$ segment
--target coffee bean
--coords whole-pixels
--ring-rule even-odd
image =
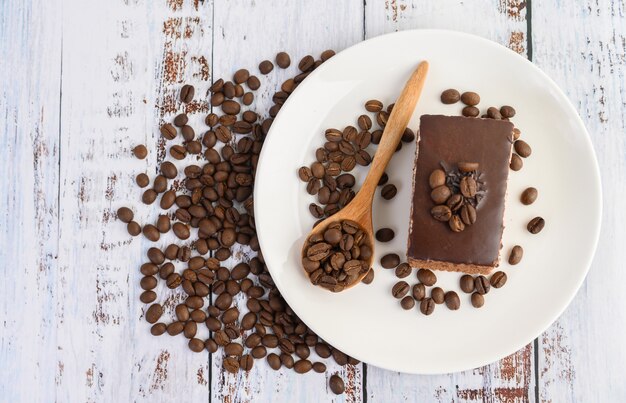
[[[527,229],[530,233],[534,234],[538,234],[544,228],[545,224],[545,220],[541,217],[534,217],[527,225]]]
[[[461,95],[460,94],[456,89],[448,89],[444,91],[443,91],[440,97],[442,103],[447,104],[453,104],[457,102],[461,99]]]
[[[189,227],[187,225],[178,222],[173,224],[172,228],[175,234],[179,239],[184,240],[188,239],[190,235]]]
[[[358,121],[358,125],[360,129],[365,131],[371,129],[372,125],[372,121],[370,117],[367,115],[360,115],[357,120]]]
[[[474,291],[474,278],[470,275],[466,274],[460,277],[460,288],[466,293],[470,293]]]
[[[311,172],[315,178],[321,179],[324,177],[325,173],[325,168],[322,164],[318,162],[314,162],[311,166]]]
[[[520,245],[515,245],[512,249],[510,253],[509,258],[508,260],[509,264],[514,265],[518,264],[521,260],[523,256],[523,249]]]
[[[380,261],[382,267],[388,269],[397,267],[400,263],[400,256],[394,253],[390,253],[383,256]]]
[[[471,296],[471,302],[473,307],[477,308],[481,308],[484,304],[484,296],[477,292],[474,292]]]
[[[444,222],[448,222],[452,215],[452,212],[448,206],[444,205],[440,205],[433,207],[431,210],[431,214],[434,219],[440,221]]]
[[[136,184],[140,187],[143,188],[149,185],[149,177],[145,173],[141,173],[137,175],[135,179]]]
[[[181,127],[187,124],[188,122],[188,117],[185,113],[181,113],[174,118],[174,125],[178,127]]]
[[[168,123],[165,124],[160,127],[160,132],[163,137],[168,140],[171,140],[175,138],[177,134],[176,130],[174,126]]]
[[[407,282],[403,281],[398,281],[392,288],[392,294],[395,298],[399,299],[404,297],[408,292],[410,287],[409,286]]]
[[[436,169],[431,172],[431,173],[429,177],[429,184],[432,190],[433,189],[445,185],[446,180],[446,176],[445,172],[441,169]]]
[[[129,223],[133,220],[134,214],[131,209],[130,209],[126,207],[122,207],[117,210],[117,216],[119,220],[125,223]]]
[[[406,310],[408,310],[412,309],[415,305],[415,299],[411,296],[407,296],[403,297],[400,303],[402,308]]]
[[[518,128],[514,127],[513,130],[513,140],[517,140],[521,136],[521,132]]]
[[[163,313],[163,309],[161,305],[157,303],[151,305],[148,309],[145,314],[145,318],[147,322],[152,324],[157,322],[162,315]]]
[[[475,171],[477,171],[479,167],[479,163],[475,162],[459,162],[457,165],[460,172],[465,173],[469,173]]]
[[[461,232],[465,229],[465,225],[461,218],[457,215],[453,215],[448,222],[450,229],[454,232]]]
[[[291,62],[290,57],[286,52],[279,52],[276,56],[276,62],[279,67],[284,69],[290,66]]]
[[[382,130],[376,130],[372,132],[371,141],[372,144],[379,144],[382,138],[382,134],[383,134]]]
[[[135,157],[142,160],[146,158],[147,154],[147,149],[145,145],[141,144],[136,146],[132,149],[132,151]]]
[[[167,332],[170,336],[175,336],[183,332],[184,328],[184,323],[179,321],[175,322],[173,322],[168,325],[166,330]]]
[[[473,92],[465,92],[461,95],[460,99],[465,105],[472,106],[478,105],[480,101],[480,97],[477,93]]]
[[[537,200],[538,193],[537,189],[533,187],[529,187],[524,190],[521,195],[520,200],[524,205],[530,205],[535,202],[536,198]]]
[[[424,284],[418,283],[419,284],[415,284],[412,288],[412,295],[415,300],[420,301],[425,298],[426,290]]]
[[[435,303],[431,298],[425,297],[427,298],[422,299],[420,303],[420,309],[421,313],[425,315],[429,315],[433,313],[435,308]]]
[[[505,105],[500,108],[500,114],[505,118],[510,118],[514,117],[516,113],[515,109],[511,106]]]
[[[222,111],[227,114],[230,115],[237,115],[240,111],[240,107],[239,103],[236,102],[231,100],[227,100],[223,102],[222,107]]]
[[[365,104],[365,109],[370,112],[380,112],[383,108],[383,104],[379,100],[371,99],[373,100],[368,100]]]
[[[243,347],[241,344],[237,343],[233,343],[231,342],[224,346],[224,353],[228,356],[241,356],[243,353]]]
[[[467,204],[463,205],[460,212],[460,216],[462,221],[465,225],[471,225],[475,223],[476,221],[476,211],[474,207],[470,204]]]
[[[402,142],[409,143],[413,142],[415,139],[415,134],[411,129],[407,127],[404,132],[401,138]]]
[[[412,270],[408,263],[404,262],[405,263],[402,263],[396,267],[395,272],[396,277],[400,278],[404,278],[409,276],[411,274]]]
[[[482,295],[487,294],[490,290],[490,284],[486,277],[482,275],[478,276],[474,279],[474,284],[476,291],[477,292]]]
[[[226,292],[222,292],[217,298],[214,302],[215,307],[223,311],[227,310],[231,305],[232,303],[232,295]]]
[[[460,194],[458,193],[454,193],[456,194],[453,194],[448,198],[446,202],[446,206],[451,209],[452,212],[457,212],[465,203],[464,197]]]
[[[495,288],[499,288],[503,287],[506,283],[507,279],[507,274],[501,271],[498,271],[491,276],[490,281],[491,286]]]
[[[127,224],[127,229],[128,233],[132,236],[136,236],[140,234],[141,232],[141,227],[137,222],[133,221],[132,221]]]
[[[499,109],[494,107],[489,107],[487,111],[487,116],[492,119],[499,120],[503,119]]]
[[[344,382],[342,378],[335,374],[330,377],[329,382],[329,387],[334,394],[336,395],[340,395],[344,393],[345,391],[345,387]]]
[[[518,171],[522,169],[523,165],[523,161],[520,156],[514,153],[511,155],[510,168],[510,169],[514,171]]]
[[[308,360],[299,360],[295,362],[294,367],[293,367],[296,373],[303,374],[309,372],[312,368],[312,363]]]
[[[480,114],[480,110],[476,107],[474,106],[467,106],[462,109],[462,115],[466,117],[476,117]]]
[[[189,103],[193,100],[195,92],[195,88],[191,85],[186,84],[181,88],[180,93],[180,98],[181,102],[185,103]]]
[[[239,360],[233,357],[225,357],[223,361],[223,367],[227,372],[235,374],[238,372],[240,367]]]
[[[153,336],[159,336],[165,333],[167,326],[163,323],[156,323],[151,327],[150,331]]]
[[[273,70],[274,66],[272,62],[268,60],[263,60],[259,65],[259,70],[262,74],[266,75],[270,73]]]
[[[516,153],[522,158],[526,158],[530,156],[532,152],[531,148],[525,141],[521,140],[517,140],[514,144],[514,148]]]
[[[437,282],[437,278],[435,274],[431,270],[427,269],[419,269],[417,272],[417,279],[422,283],[427,286],[431,286],[435,284]]]
[[[394,239],[395,234],[393,230],[389,228],[382,228],[377,231],[376,231],[375,235],[376,239],[380,242],[388,242]]]
[[[240,84],[244,82],[248,79],[250,75],[248,70],[246,69],[240,69],[235,72],[235,73],[233,77],[233,81],[237,84]]]
[[[448,198],[450,197],[451,193],[451,192],[450,188],[444,185],[434,188],[431,192],[431,199],[437,204],[441,204],[445,203]]]
[[[266,359],[269,365],[273,370],[277,370],[280,369],[281,365],[280,357],[276,354],[274,353],[270,353],[267,357]]]
[[[459,297],[457,293],[453,291],[449,291],[445,293],[445,298],[444,296],[446,306],[451,310],[458,310],[460,307],[460,301]]]
[[[475,196],[477,191],[477,183],[472,177],[466,176],[461,179],[459,186],[460,191],[462,195],[468,198],[471,198]]]
[[[386,200],[390,200],[394,198],[397,193],[397,189],[395,185],[391,184],[387,184],[382,188],[381,192],[381,196]]]
[[[370,269],[367,273],[365,277],[360,281],[365,284],[370,284],[372,283],[375,276],[375,273],[373,269]]]
[[[185,158],[187,151],[185,147],[181,145],[175,145],[171,147],[170,146],[169,152],[172,157],[177,160],[181,160]]]
[[[444,290],[439,287],[434,287],[431,291],[431,298],[435,304],[442,304],[444,301]]]
[[[315,59],[310,55],[306,55],[308,56],[303,57],[299,63],[298,66],[299,70],[303,72],[306,72],[312,69],[315,62]]]
[[[152,224],[148,224],[144,226],[142,231],[145,237],[149,240],[155,242],[159,240],[160,236],[158,229],[153,225]]]
[[[332,355],[335,362],[341,366],[344,366],[348,364],[348,358],[346,354],[335,348],[335,349],[332,350]]]
[[[194,338],[197,332],[197,325],[196,323],[192,321],[187,321],[189,322],[185,323],[183,333],[186,338],[190,339]],[[202,349],[204,349],[204,343],[202,343]]]
[[[145,290],[140,296],[140,301],[147,304],[148,303],[154,302],[156,300],[157,296],[155,292],[150,290]]]

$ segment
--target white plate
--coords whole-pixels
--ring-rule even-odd
[[[588,271],[598,238],[601,214],[601,192],[598,166],[589,137],[576,111],[554,82],[530,62],[504,47],[481,38],[457,32],[433,30],[414,30],[378,37],[358,44],[338,54],[311,74],[290,97],[275,120],[264,146],[258,168],[255,189],[255,212],[258,235],[265,259],[275,282],[287,302],[306,324],[332,345],[362,361],[395,371],[424,374],[445,373],[469,369],[492,362],[514,352],[533,340],[559,316],[573,298]],[[298,180],[296,169],[315,161],[314,150],[323,145],[325,128],[354,125],[366,99],[376,98],[387,104],[394,102],[406,80],[419,61],[426,59],[431,63],[425,88],[410,126],[416,131],[420,114],[460,114],[461,105],[443,105],[439,100],[440,93],[447,88],[477,91],[481,96],[481,111],[492,105],[513,105],[517,111],[514,122],[533,149],[522,170],[510,174],[501,267],[509,276],[505,288],[490,291],[483,309],[472,309],[468,296],[458,289],[459,274],[438,272],[438,286],[459,291],[462,307],[456,312],[439,305],[430,317],[422,316],[416,308],[405,312],[389,292],[396,281],[393,271],[382,269],[378,263],[380,256],[390,252],[405,255],[411,188],[411,177],[415,144],[405,145],[392,161],[386,172],[400,191],[391,202],[377,197],[374,206],[374,228],[389,226],[396,231],[396,238],[388,244],[376,243],[375,278],[371,285],[359,285],[338,295],[311,285],[300,268],[299,255],[303,240],[314,222],[307,205],[316,200],[305,192],[305,184]],[[531,206],[523,206],[517,198],[527,185],[539,189],[539,199]],[[546,219],[546,227],[539,235],[531,235],[525,230],[526,223],[538,214]],[[523,245],[525,253],[522,262],[514,267],[505,262],[509,251],[514,244]],[[411,285],[417,281],[413,273],[408,279]],[[361,181],[365,173],[363,168],[356,176]]]

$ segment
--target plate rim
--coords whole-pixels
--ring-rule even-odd
[[[574,298],[578,293],[590,269],[597,250],[602,225],[603,205],[603,197],[601,177],[597,156],[591,137],[582,119],[569,98],[550,76],[529,60],[503,45],[480,36],[460,31],[444,29],[410,29],[381,35],[361,41],[337,53],[337,55],[357,48],[370,46],[372,42],[387,40],[396,36],[430,34],[455,36],[464,40],[476,41],[499,51],[505,51],[518,57],[521,62],[529,66],[545,80],[563,102],[565,107],[575,119],[578,126],[583,130],[586,147],[590,152],[593,167],[591,175],[593,179],[595,189],[591,192],[598,206],[593,221],[596,225],[591,229],[593,244],[589,254],[584,264],[585,269],[581,271],[576,281],[575,291],[570,293],[567,298],[567,302],[562,305],[554,317],[542,322],[537,326],[540,330],[534,334],[532,339],[522,343],[517,343],[511,351],[495,359],[489,358],[476,367],[467,367],[462,365],[452,366],[450,371],[408,371],[374,363],[370,364],[380,368],[403,373],[422,375],[434,375],[455,373],[485,366],[500,360],[516,352],[536,339],[561,317],[564,312],[571,304]],[[263,227],[263,221],[258,213],[263,207],[259,195],[262,187],[256,182],[253,193],[254,201],[254,212],[257,228]],[[262,178],[263,163],[267,154],[268,147],[264,146],[259,157],[255,182]],[[315,77],[323,73],[333,61],[334,56],[311,73],[308,78]],[[273,139],[276,125],[273,124],[264,140],[265,144]],[[297,315],[299,310],[292,305],[293,300],[281,292],[282,296]],[[265,242],[260,230],[256,230],[261,252]],[[315,325],[304,323],[324,340],[329,340],[318,332]],[[265,263],[272,277],[276,274],[264,254]],[[292,94],[296,94],[308,82],[310,87],[312,80],[304,80],[302,85],[298,86]],[[274,123],[284,119],[279,112],[274,119]],[[290,96],[284,104],[292,103],[295,97]],[[351,356],[369,364],[355,355]],[[337,346],[341,351],[345,351],[341,346]]]

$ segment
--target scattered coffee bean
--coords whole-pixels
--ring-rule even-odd
[[[538,234],[544,228],[545,224],[545,220],[541,217],[535,217],[528,223],[527,228],[528,231],[533,234]]]
[[[422,299],[420,303],[420,309],[421,313],[425,315],[429,315],[433,313],[435,308],[435,304],[433,300],[432,299],[427,297],[427,298]]]
[[[399,299],[404,297],[408,292],[410,287],[409,286],[407,282],[403,281],[398,281],[392,288],[392,294],[395,298]]]
[[[408,263],[404,262],[405,263],[402,263],[396,267],[395,272],[396,277],[401,278],[405,278],[409,276],[411,274],[412,270]]]
[[[444,303],[444,296],[445,294],[442,288],[438,287],[434,287],[431,291],[431,298],[435,304],[440,304]]]
[[[479,116],[480,112],[480,111],[477,107],[473,106],[467,106],[462,109],[462,115],[466,117],[475,117]]]
[[[510,169],[514,171],[518,171],[522,169],[523,165],[523,161],[520,156],[514,153],[511,155],[510,168]]]
[[[499,288],[503,287],[506,283],[507,279],[507,274],[501,271],[498,271],[491,276],[490,281],[491,286],[495,288]]]
[[[513,130],[513,141],[518,140],[521,135],[521,131],[518,128],[514,127]]]
[[[145,145],[141,144],[136,146],[132,149],[132,151],[135,157],[142,160],[146,158],[147,154],[147,149]]]
[[[510,253],[509,258],[508,260],[509,264],[514,265],[518,264],[521,260],[523,256],[523,249],[520,245],[515,245],[512,249]]]
[[[133,219],[134,215],[131,209],[130,209],[126,207],[122,207],[117,210],[117,216],[119,220],[125,223],[130,223]]]
[[[400,263],[400,256],[394,253],[384,255],[381,259],[380,262],[383,268],[389,269],[397,267]]]
[[[415,299],[411,296],[405,296],[401,301],[401,306],[403,309],[408,310],[412,309],[415,305]]]
[[[462,222],[466,225],[471,225],[475,223],[476,222],[476,218],[477,216],[475,208],[470,204],[466,204],[461,207],[460,214],[460,215]]]
[[[445,293],[445,298],[444,296],[446,306],[451,310],[458,310],[460,307],[460,301],[459,297],[457,293],[453,291],[449,291]]]
[[[477,293],[481,294],[482,295],[487,294],[490,290],[490,282],[485,276],[482,275],[478,276],[474,279],[474,285]]]
[[[433,207],[431,210],[431,214],[433,218],[439,221],[445,222],[449,221],[452,215],[452,212],[448,206],[444,205],[440,205]]]
[[[376,241],[377,240],[380,242],[388,242],[394,239],[395,234],[393,230],[389,228],[382,228],[375,232]]]
[[[445,172],[441,169],[436,169],[431,172],[431,173],[429,177],[429,184],[432,190],[433,189],[445,185],[446,177],[446,176]]]
[[[461,276],[460,281],[460,287],[464,293],[471,293],[474,291],[475,287],[474,282],[474,278],[470,275],[466,274]]]
[[[391,184],[387,184],[382,188],[381,192],[381,196],[386,200],[390,200],[394,198],[397,193],[397,189],[395,185]]]
[[[280,369],[281,365],[280,357],[276,354],[274,353],[270,353],[267,357],[266,359],[269,365],[273,370],[277,370]]]
[[[505,118],[510,118],[514,117],[516,113],[515,109],[511,106],[505,105],[500,108],[500,114]]]
[[[448,89],[444,91],[443,91],[440,97],[442,103],[447,104],[453,104],[457,102],[461,99],[461,95],[460,94],[456,89]]]
[[[424,285],[425,284],[420,283],[413,285],[412,291],[412,295],[415,300],[420,301],[424,299],[426,294],[426,289]]]
[[[470,106],[474,106],[478,105],[480,101],[480,97],[477,93],[473,92],[464,92],[461,96],[461,100],[465,105]]]
[[[181,113],[174,118],[174,125],[178,127],[181,127],[187,124],[188,122],[188,117],[185,113]]]
[[[145,317],[147,322],[152,324],[157,322],[162,315],[163,313],[163,309],[161,305],[156,303],[150,306],[146,312]]]
[[[484,296],[477,292],[474,292],[471,296],[471,302],[473,307],[477,308],[481,308],[484,304]]]
[[[417,272],[417,279],[422,283],[427,286],[432,286],[436,283],[437,279],[436,275],[431,270],[427,269],[419,269]]]
[[[127,228],[128,233],[132,236],[136,236],[140,234],[141,232],[141,227],[137,222],[133,221],[132,221],[128,223]]]
[[[189,103],[193,100],[195,92],[195,90],[194,86],[186,84],[181,88],[180,93],[180,98],[181,102],[185,103]]]
[[[332,392],[336,395],[340,395],[344,393],[345,391],[345,387],[344,382],[342,378],[335,374],[330,377],[329,382],[329,386]]]
[[[370,112],[380,112],[383,108],[383,103],[378,100],[372,99],[374,100],[368,100],[365,104],[365,109]]]
[[[469,173],[475,171],[477,171],[479,167],[479,163],[475,162],[459,162],[457,165],[460,172],[465,173]]]
[[[163,125],[162,125],[160,129],[160,132],[163,137],[168,140],[171,140],[175,138],[177,134],[176,129],[172,124],[167,123]]]
[[[284,69],[289,67],[291,63],[290,56],[285,52],[279,52],[276,56],[276,62],[279,67]]]
[[[538,193],[537,189],[533,187],[527,187],[522,193],[520,199],[523,205],[530,205],[535,202],[536,198],[537,200]]]
[[[268,74],[273,70],[274,66],[272,62],[268,60],[263,60],[259,65],[259,70],[263,75],[267,75]]]
[[[447,186],[443,185],[435,188],[431,191],[431,198],[435,204],[441,204],[445,203],[448,198],[449,198],[451,194],[451,189]]]
[[[514,144],[514,148],[516,153],[522,158],[526,158],[530,156],[532,152],[531,147],[525,141],[521,140],[517,140]]]
[[[155,242],[159,240],[160,236],[160,234],[158,230],[155,225],[150,224],[148,224],[144,226],[142,231],[145,237],[149,240],[153,242]]]
[[[492,119],[499,120],[503,119],[502,118],[502,114],[501,114],[499,109],[494,107],[489,107],[487,111],[487,116]]]
[[[141,173],[137,175],[135,179],[136,183],[139,187],[143,188],[149,185],[149,178],[145,173]]]

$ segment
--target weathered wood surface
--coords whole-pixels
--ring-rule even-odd
[[[626,196],[625,85],[626,43],[624,0],[587,0],[573,5],[556,2],[427,0],[273,1],[127,0],[104,1],[90,0],[29,1],[0,3],[0,145],[2,150],[0,187],[6,191],[0,199],[0,268],[4,286],[0,298],[0,396],[3,401],[170,401],[179,396],[190,401],[458,401],[620,401],[626,397],[626,384],[621,378],[626,352],[623,342],[625,310],[618,287],[626,281],[622,266],[626,236],[623,202]],[[152,152],[144,162],[131,158],[130,148],[144,142],[152,150],[160,146],[156,123],[182,110],[173,94],[182,82],[193,82],[202,95],[213,79],[231,74],[239,67],[255,68],[259,61],[285,49],[295,61],[306,54],[316,55],[328,47],[340,50],[365,38],[408,28],[449,28],[474,33],[504,44],[532,59],[565,89],[588,126],[600,161],[605,192],[603,234],[591,274],[572,304],[559,321],[532,344],[497,363],[462,373],[434,376],[415,376],[390,372],[364,364],[344,370],[330,364],[328,372],[340,371],[349,381],[347,394],[337,398],[329,392],[325,375],[296,376],[292,371],[272,371],[260,360],[249,374],[229,375],[221,370],[221,357],[190,353],[182,337],[150,337],[138,296],[139,266],[149,245],[138,238],[132,241],[113,214],[120,205],[140,206],[140,193],[133,184],[133,176],[143,169],[152,177],[163,152]],[[259,111],[267,109],[274,89],[288,74],[277,70],[263,81],[256,104]],[[209,106],[196,102],[187,108],[198,122]],[[140,223],[155,219],[156,214],[138,208]],[[250,257],[250,251],[241,247],[237,256]],[[166,305],[170,312],[177,301],[168,297]]]

